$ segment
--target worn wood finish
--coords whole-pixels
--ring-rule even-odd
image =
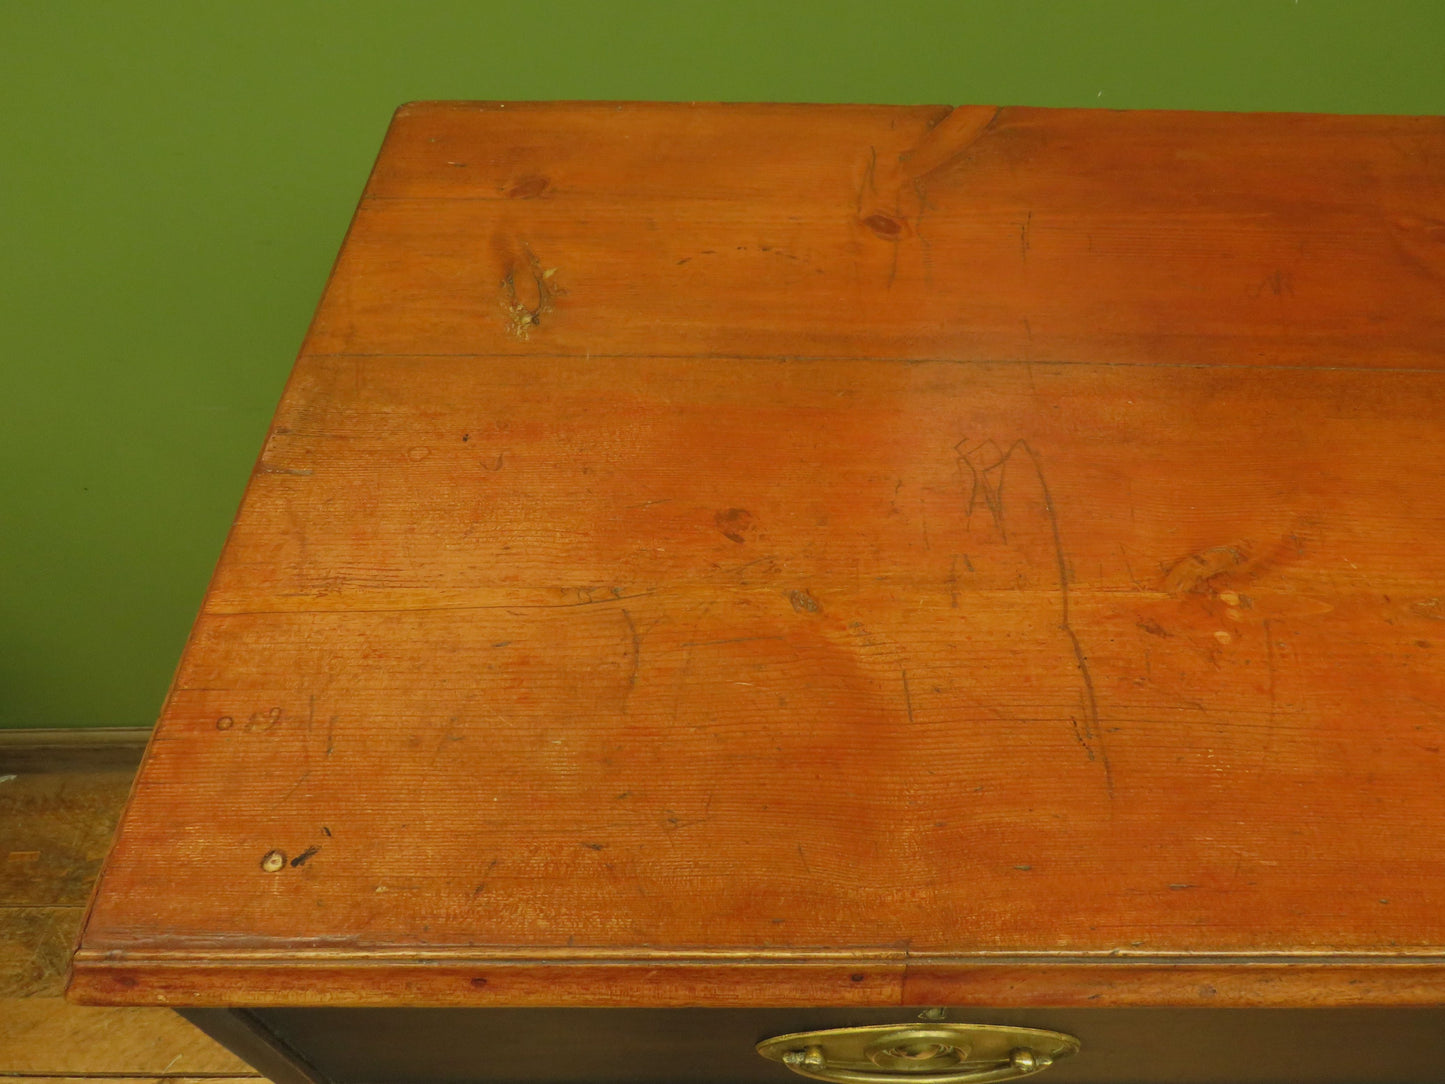
[[[0,998],[0,1080],[8,1076],[34,1077],[38,1076],[139,1079],[170,1077],[257,1078],[243,1062],[169,1010],[154,1008],[99,1008],[70,1004],[58,997]]]
[[[261,456],[182,664],[74,963],[73,996],[112,1004],[583,1005],[1430,1005],[1445,1000],[1444,757],[1445,536],[1441,273],[1445,268],[1445,125],[1440,120],[962,109],[436,105],[399,112]]]
[[[131,783],[133,770],[115,766],[117,758],[129,755],[137,761],[144,743],[118,746],[109,736],[97,740],[84,734],[69,742],[51,733],[0,732],[0,999],[59,996],[90,891]],[[0,1065],[3,1069],[3,1046],[0,1042]]]
[[[134,775],[134,769],[115,767],[75,771],[48,764],[32,764],[43,770],[18,770],[0,773],[0,905],[11,907],[84,907],[97,876]]]
[[[83,909],[79,907],[28,907],[7,905],[0,908],[0,998],[59,997],[63,992],[70,956],[80,931]]]
[[[69,1004],[60,998],[67,964],[105,844],[120,813],[132,775],[123,762],[138,760],[144,742],[116,731],[57,732],[0,731],[0,854],[6,857],[0,904],[0,1079],[19,1076],[28,1080],[213,1080],[228,1082],[257,1079],[242,1063],[168,1010],[152,1008],[101,1009]]]

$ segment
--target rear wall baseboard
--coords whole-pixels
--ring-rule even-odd
[[[0,774],[45,771],[64,771],[137,768],[152,730],[148,727],[80,727],[76,728],[0,728]]]

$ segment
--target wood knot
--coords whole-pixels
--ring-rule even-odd
[[[547,177],[536,175],[530,175],[519,180],[508,189],[506,194],[509,199],[532,199],[541,195],[549,186],[550,182]]]
[[[897,240],[902,235],[904,228],[902,223],[897,219],[881,213],[874,213],[862,219],[862,224],[878,236],[886,240]]]
[[[755,518],[748,510],[740,508],[729,508],[716,512],[714,519],[717,528],[724,536],[735,543],[744,544],[755,531]]]
[[[1225,545],[1210,548],[1191,555],[1176,563],[1165,575],[1164,584],[1165,590],[1177,596],[1204,591],[1209,581],[1219,575],[1239,569],[1248,562],[1248,552],[1240,545]]]
[[[806,590],[791,590],[786,593],[794,612],[813,614],[821,613],[822,608],[819,602]]]
[[[556,297],[564,292],[553,279],[557,268],[544,268],[530,248],[523,245],[524,262],[518,261],[506,274],[502,282],[502,305],[509,329],[519,339],[528,339],[531,329],[541,325],[543,316],[554,311]]]

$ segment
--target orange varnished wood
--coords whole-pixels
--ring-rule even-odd
[[[111,1004],[1168,1005],[1438,1004],[1445,988],[1445,758],[1445,536],[1441,273],[1445,268],[1445,127],[1438,119],[1244,116],[994,109],[435,104],[400,111],[272,428],[182,663],[76,956],[72,996]]]
[[[193,954],[184,958],[147,957],[129,962],[87,961],[72,992],[95,1004],[126,1006],[143,997],[146,1004],[206,1007],[245,1005],[355,1007],[403,1006],[620,1007],[872,1007],[938,1005],[981,1008],[1079,1007],[1096,1008],[1229,1007],[1233,1008],[1434,1007],[1445,1001],[1445,971],[1437,963],[1378,958],[1320,963],[1304,957],[1261,960],[1073,960],[1054,957],[970,960],[941,965],[929,959],[908,962],[900,952],[890,962],[869,958],[848,965],[787,963],[741,956],[731,961],[641,958],[607,961],[585,959],[511,960],[478,953],[467,959],[419,959],[402,954],[340,960],[285,956],[220,959]]]
[[[699,354],[880,357],[1434,367],[1445,322],[1437,296],[1445,233],[1444,119],[961,108],[620,106],[416,106],[399,113],[307,348],[321,353]],[[496,316],[498,281],[510,273],[533,304],[529,253],[554,275],[566,298],[534,333],[519,338]]]

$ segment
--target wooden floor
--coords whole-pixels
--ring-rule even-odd
[[[262,1082],[250,1068],[168,1010],[84,1008],[67,1004],[62,997],[67,961],[91,889],[130,784],[140,747],[133,736],[78,745],[51,738],[28,741],[17,732],[0,732],[0,1084],[10,1079],[39,1084],[48,1081],[95,1080],[157,1081]]]

